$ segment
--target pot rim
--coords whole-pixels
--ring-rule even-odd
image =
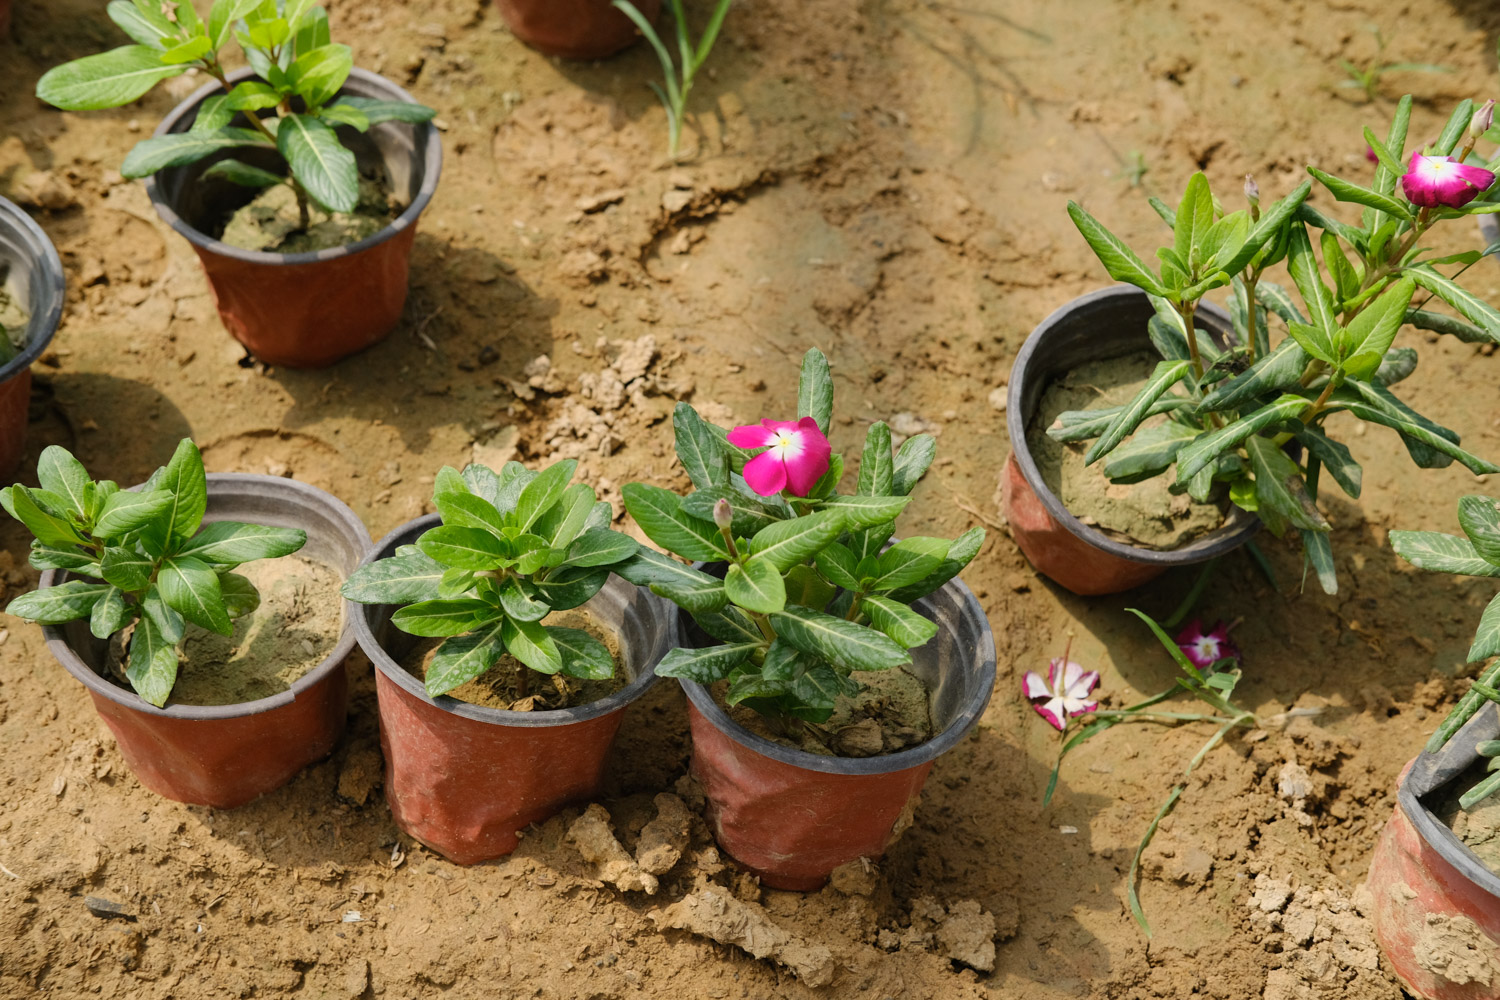
[[[22,208],[0,196],[0,225],[13,225],[28,235],[43,249],[39,265],[48,278],[53,293],[49,307],[43,315],[32,310],[27,327],[27,341],[20,353],[4,365],[0,365],[0,383],[7,382],[29,367],[41,355],[53,338],[59,326],[65,297],[65,280],[63,268],[56,247],[36,222]]]
[[[892,754],[860,758],[824,756],[775,743],[740,726],[717,704],[707,687],[685,678],[676,678],[695,709],[723,733],[747,749],[785,764],[821,773],[855,775],[877,775],[907,770],[929,763],[955,746],[978,721],[992,698],[996,674],[996,653],[991,625],[975,595],[961,579],[954,577],[938,591],[953,588],[957,592],[962,615],[978,618],[982,624],[976,692],[950,724],[931,739],[917,746]]]
[[[1477,743],[1500,738],[1500,705],[1488,701],[1437,753],[1421,752],[1401,781],[1398,791],[1398,804],[1422,841],[1432,847],[1440,857],[1476,886],[1496,898],[1500,898],[1500,875],[1489,869],[1467,845],[1420,800],[1454,780],[1478,758]]]
[[[354,255],[392,238],[415,224],[433,196],[441,173],[442,151],[437,129],[430,120],[413,126],[425,130],[427,137],[423,181],[414,199],[396,219],[376,233],[357,242],[323,250],[291,254],[246,250],[215,239],[187,224],[161,194],[155,173],[144,179],[147,193],[161,218],[182,236],[199,248],[217,255],[264,266],[296,266]],[[200,88],[179,104],[163,118],[153,133],[155,138],[171,133],[179,122],[197,109],[206,98],[224,90],[216,80]],[[379,74],[355,67],[348,77],[376,87],[389,89],[398,99],[407,103],[419,103],[405,90]],[[256,75],[249,66],[229,72],[227,78],[232,84]]]
[[[1006,420],[1012,455],[1023,476],[1053,520],[1084,542],[1111,555],[1132,562],[1164,566],[1176,566],[1203,562],[1234,550],[1247,542],[1262,526],[1259,518],[1233,505],[1223,525],[1187,544],[1171,550],[1149,549],[1120,542],[1085,524],[1073,515],[1047,485],[1035,463],[1026,440],[1026,423],[1030,416],[1022,413],[1027,366],[1048,335],[1082,305],[1115,299],[1146,298],[1146,293],[1132,285],[1115,285],[1090,292],[1069,301],[1045,318],[1029,335],[1012,366],[1007,397]],[[1208,317],[1224,329],[1231,329],[1231,321],[1224,309],[1204,301],[1199,307],[1198,315]]]
[[[533,712],[518,712],[477,705],[444,695],[433,698],[426,693],[425,685],[392,658],[377,639],[369,621],[369,609],[378,605],[352,604],[353,633],[360,646],[377,670],[406,694],[441,711],[478,722],[515,728],[541,728],[571,725],[606,716],[623,709],[642,695],[657,679],[654,662],[648,665],[626,685],[604,698],[575,707]],[[412,519],[399,526],[377,541],[360,565],[367,565],[402,544],[412,544],[419,531],[442,523],[440,514],[434,513]]]
[[[270,712],[295,702],[302,694],[322,681],[334,670],[341,669],[355,642],[351,602],[344,600],[344,623],[337,643],[324,659],[284,691],[258,700],[228,705],[208,706],[178,704],[161,707],[151,705],[132,690],[112,683],[99,675],[83,661],[67,642],[58,626],[42,626],[48,649],[65,669],[93,694],[145,715],[185,721],[218,721]],[[275,483],[310,502],[296,506],[320,505],[368,544],[368,531],[356,514],[339,498],[314,486],[294,479],[246,473],[209,473],[207,477],[209,495],[216,485]],[[64,581],[68,571],[46,570],[41,577],[40,587],[48,587]]]

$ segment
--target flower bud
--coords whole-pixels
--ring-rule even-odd
[[[715,504],[713,510],[713,519],[717,527],[723,530],[729,529],[732,524],[733,513],[732,508],[728,500],[720,498]]]
[[[1250,215],[1253,221],[1258,221],[1260,213],[1259,188],[1252,175],[1247,173],[1245,176],[1244,193],[1250,206]]]
[[[1495,101],[1491,98],[1473,114],[1468,130],[1468,136],[1476,139],[1483,136],[1491,128],[1494,118]]]

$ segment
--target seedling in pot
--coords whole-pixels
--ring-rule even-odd
[[[342,124],[362,132],[385,121],[426,122],[435,110],[416,104],[339,95],[353,65],[350,46],[331,42],[327,11],[308,0],[215,0],[205,21],[187,0],[112,0],[106,9],[110,17],[135,43],[57,66],[40,77],[36,92],[39,99],[65,110],[96,110],[121,106],[137,100],[159,82],[197,67],[220,83],[226,93],[205,100],[190,131],[145,139],[132,148],[120,170],[125,177],[140,178],[232,149],[276,150],[285,164],[282,174],[230,158],[215,162],[206,173],[255,189],[287,182],[296,192],[303,228],[307,228],[309,199],[329,212],[353,212],[359,199],[359,173],[354,155],[334,129]],[[223,60],[232,35],[257,77],[230,86]]]
[[[158,707],[167,703],[179,670],[178,647],[188,622],[226,636],[233,634],[232,620],[256,610],[261,599],[252,582],[232,570],[245,562],[287,555],[301,549],[307,538],[302,530],[226,521],[201,526],[207,503],[206,478],[200,452],[191,439],[182,440],[167,466],[159,469],[136,491],[122,491],[114,481],[93,481],[81,463],[65,449],[52,445],[42,451],[37,468],[39,489],[17,484],[0,491],[0,505],[34,534],[29,562],[38,569],[65,570],[77,579],[17,596],[6,609],[9,614],[50,626],[87,618],[93,635],[103,640],[134,626],[129,635],[126,679],[141,698]]]
[[[681,64],[680,69],[650,21],[628,0],[613,0],[613,5],[631,18],[654,49],[662,66],[664,77],[664,87],[652,81],[647,83],[657,95],[666,113],[669,131],[669,155],[674,161],[678,156],[680,134],[688,99],[696,74],[706,62],[733,0],[718,0],[707,26],[695,44],[690,37],[682,0],[671,0],[671,10]]]
[[[1065,412],[1046,433],[1063,442],[1094,440],[1085,457],[1115,483],[1136,483],[1175,470],[1172,489],[1204,503],[1226,491],[1230,502],[1255,513],[1276,536],[1298,532],[1308,564],[1328,594],[1338,590],[1327,521],[1316,504],[1324,473],[1352,498],[1361,494],[1361,470],[1349,451],[1325,431],[1326,417],[1340,411],[1396,431],[1417,466],[1441,469],[1456,460],[1475,473],[1500,472],[1500,467],[1461,448],[1459,435],[1410,409],[1391,389],[1417,366],[1416,349],[1393,344],[1403,325],[1413,325],[1475,343],[1500,343],[1500,312],[1438,269],[1440,265],[1470,265],[1500,245],[1431,259],[1423,241],[1438,223],[1500,210],[1500,203],[1475,199],[1495,192],[1500,156],[1481,167],[1468,162],[1478,139],[1491,129],[1494,101],[1477,110],[1466,100],[1453,113],[1436,144],[1405,154],[1411,100],[1402,98],[1384,143],[1367,128],[1363,135],[1379,160],[1372,188],[1307,168],[1336,200],[1364,206],[1359,226],[1338,221],[1309,206],[1310,180],[1262,211],[1257,185],[1247,177],[1244,210],[1225,213],[1202,173],[1193,175],[1176,210],[1154,198],[1150,203],[1172,229],[1175,241],[1157,251],[1160,267],[1154,271],[1079,205],[1069,203],[1070,216],[1112,277],[1145,290],[1157,312],[1147,331],[1162,360],[1134,400],[1118,408]],[[1207,292],[1231,285],[1230,309],[1236,338],[1220,346],[1195,326],[1195,313]],[[1268,269],[1284,259],[1299,297],[1264,279]],[[1287,335],[1273,345],[1268,318],[1273,313],[1285,324]],[[1433,296],[1449,304],[1462,318],[1423,308]],[[1308,228],[1320,230],[1321,266]]]
[[[616,572],[683,607],[716,643],[699,649],[673,649],[656,668],[657,674],[709,684],[728,679],[726,703],[754,708],[784,733],[806,725],[827,745],[831,738],[816,727],[831,717],[837,700],[863,690],[854,672],[902,669],[911,662],[910,650],[932,639],[938,627],[910,606],[957,575],[981,548],[985,533],[978,527],[953,540],[912,536],[889,546],[897,520],[936,453],[931,435],[915,435],[893,453],[890,428],[879,421],[868,430],[853,494],[838,493],[845,465],[825,437],[832,415],[833,386],[826,357],[814,348],[803,359],[797,421],[771,421],[725,430],[708,422],[688,404],[678,403],[674,416],[677,455],[696,490],[685,496],[642,482],[623,488],[626,509],[652,541],[674,555],[721,566],[722,576],[688,566],[666,554],[644,548]]]
[[[1464,537],[1435,532],[1391,531],[1389,540],[1396,553],[1419,569],[1476,577],[1500,578],[1500,501],[1481,495],[1468,495],[1459,500],[1458,517]],[[1488,701],[1500,702],[1500,658],[1486,668],[1432,736],[1424,750],[1435,754]],[[1495,595],[1482,614],[1467,659],[1473,664],[1500,657],[1500,594]],[[1489,759],[1488,774],[1460,797],[1460,807],[1468,811],[1500,790],[1500,740],[1481,743],[1478,751]]]
[[[613,511],[586,484],[569,485],[578,463],[567,459],[538,472],[509,461],[499,472],[475,463],[461,473],[446,466],[436,476],[433,499],[443,522],[392,555],[356,570],[343,587],[344,597],[365,604],[404,605],[391,616],[392,625],[414,636],[445,638],[427,668],[425,686],[430,697],[444,694],[488,671],[507,652],[518,661],[517,693],[524,699],[530,687],[529,671],[596,681],[613,677],[614,661],[604,644],[583,630],[541,624],[551,612],[576,608],[592,598],[621,563],[635,555],[639,544],[609,527]]]

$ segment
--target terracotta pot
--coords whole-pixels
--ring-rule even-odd
[[[528,45],[547,55],[573,59],[597,59],[611,55],[633,44],[640,36],[634,23],[607,0],[496,0],[499,12],[513,34]],[[650,22],[655,23],[660,12],[661,0],[635,0],[635,5]]]
[[[1144,291],[1125,285],[1090,292],[1060,308],[1034,329],[1017,356],[1010,375],[1007,410],[1011,455],[1002,476],[1002,498],[1013,537],[1034,568],[1077,595],[1111,594],[1142,584],[1169,568],[1207,561],[1245,544],[1261,526],[1258,517],[1233,506],[1223,526],[1174,550],[1154,550],[1118,541],[1076,519],[1044,482],[1026,443],[1026,430],[1050,381],[1083,363],[1152,349],[1146,327],[1154,312]],[[1197,311],[1197,324],[1221,343],[1233,328],[1228,314],[1216,306],[1204,302]]]
[[[937,636],[914,651],[911,669],[932,691],[936,735],[924,744],[898,753],[866,758],[843,758],[812,754],[764,739],[735,723],[702,685],[679,679],[690,701],[690,723],[693,743],[691,772],[702,786],[709,803],[707,819],[721,848],[772,888],[805,891],[819,889],[837,866],[861,857],[878,859],[907,822],[935,759],[958,743],[980,717],[991,698],[996,668],[995,646],[987,618],[969,588],[955,579],[913,606],[940,626]],[[682,643],[692,641],[684,627]]]
[[[392,224],[360,242],[328,250],[291,254],[250,251],[227,245],[209,234],[225,216],[254,197],[253,191],[221,179],[202,179],[203,172],[220,159],[233,158],[280,172],[285,164],[272,149],[230,149],[189,165],[162,170],[145,181],[148,193],[161,217],[192,244],[202,263],[226,329],[264,363],[297,368],[324,367],[385,338],[399,321],[407,295],[409,258],[418,219],[433,195],[441,170],[441,146],[432,123],[417,125],[386,121],[363,134],[342,125],[338,134],[354,151],[363,172],[381,166],[406,208]],[[411,102],[410,94],[381,77],[355,68],[341,92],[354,96]],[[189,131],[204,100],[223,91],[210,83],[175,108],[154,131],[156,136]],[[231,83],[254,76],[246,67],[228,75]]]
[[[29,314],[25,340],[21,351],[10,361],[0,366],[0,481],[9,482],[25,452],[31,382],[30,365],[48,346],[59,324],[64,298],[64,275],[57,251],[44,233],[28,215],[10,201],[0,198],[0,272],[10,269],[5,284]]]
[[[1423,754],[1409,765],[1400,782],[1397,805],[1375,848],[1367,884],[1373,898],[1375,934],[1385,956],[1409,993],[1423,1000],[1491,1000],[1500,995],[1500,879],[1432,811],[1431,804],[1478,759],[1478,742],[1500,738],[1500,712],[1493,703],[1487,705],[1436,754]]]
[[[517,847],[519,830],[599,793],[610,748],[628,707],[655,682],[654,666],[668,650],[676,630],[670,604],[614,576],[584,608],[615,629],[620,642],[620,665],[630,682],[609,697],[567,710],[515,712],[474,705],[445,696],[429,698],[422,682],[397,662],[419,641],[389,625],[395,606],[357,605],[355,612],[355,636],[375,666],[387,800],[398,828],[456,863],[467,865],[504,856]],[[437,514],[410,521],[380,541],[368,561],[387,557],[441,521]]]
[[[343,729],[348,704],[344,661],[355,644],[347,601],[344,626],[336,646],[318,666],[292,684],[288,690],[257,701],[225,706],[171,705],[158,709],[105,675],[108,642],[92,637],[86,620],[43,629],[50,650],[60,663],[87,688],[99,714],[114,735],[126,763],[145,787],[169,799],[219,808],[237,807],[290,781],[304,766],[329,754]],[[347,576],[367,553],[371,542],[361,521],[342,501],[307,484],[277,477],[236,474],[209,474],[206,522],[232,520],[303,529],[309,538],[299,554],[327,563]],[[42,588],[68,580],[67,572],[49,571],[41,577]]]

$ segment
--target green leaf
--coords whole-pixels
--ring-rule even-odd
[[[178,659],[174,641],[167,641],[150,618],[143,618],[131,636],[127,672],[127,678],[138,695],[149,703],[159,707],[165,704],[175,683],[178,667]]]
[[[24,593],[12,600],[5,610],[8,614],[44,625],[60,624],[89,616],[95,604],[113,588],[105,584],[88,583],[81,581],[68,581],[58,585]]]
[[[249,146],[267,147],[269,143],[257,132],[246,128],[225,127],[212,131],[174,133],[146,139],[136,144],[127,155],[120,169],[126,178],[140,178],[152,175],[162,169],[198,161],[211,154],[225,149]]]
[[[1348,334],[1353,346],[1342,366],[1349,375],[1363,379],[1370,379],[1379,367],[1403,322],[1415,287],[1411,277],[1403,277],[1392,285],[1377,299],[1362,310],[1348,326]]]
[[[431,120],[436,114],[435,109],[413,102],[394,101],[350,96],[345,96],[340,99],[340,103],[355,108],[363,113],[371,126],[391,121],[417,124]]]
[[[1361,204],[1405,221],[1412,221],[1413,217],[1406,204],[1393,198],[1376,192],[1344,180],[1312,166],[1307,166],[1308,172],[1323,184],[1338,201]]]
[[[1450,155],[1465,132],[1472,118],[1473,110],[1473,102],[1466,98],[1459,103],[1445,125],[1435,145],[1435,154],[1440,155]]]
[[[825,511],[836,511],[845,518],[845,527],[850,530],[878,527],[894,521],[910,502],[910,497],[896,497],[834,496],[824,502],[821,508]]]
[[[554,674],[562,670],[563,662],[559,649],[546,628],[537,623],[506,618],[502,624],[502,637],[508,652],[528,667],[541,673]]]
[[[1258,432],[1283,420],[1295,418],[1310,406],[1310,401],[1300,396],[1285,394],[1275,402],[1246,415],[1240,420],[1203,435],[1179,452],[1177,458],[1177,482],[1184,485],[1223,453],[1256,436]]]
[[[161,637],[167,642],[174,644],[182,639],[185,632],[185,619],[165,603],[158,588],[153,585],[146,592],[141,600],[141,608],[144,617],[150,619]]]
[[[47,545],[39,541],[33,540],[29,553],[29,561],[32,566],[41,570],[54,569],[67,570],[98,578],[101,572],[99,564],[94,555],[74,547],[61,548]]]
[[[532,584],[540,599],[554,610],[566,610],[583,604],[594,597],[607,581],[610,574],[609,568],[595,569],[581,567],[572,567],[548,573],[545,580],[533,579]]]
[[[583,531],[590,530],[587,525],[596,503],[596,495],[591,487],[582,483],[569,486],[564,490],[560,498],[532,524],[531,533],[542,539],[549,549],[565,550]]]
[[[1345,493],[1355,500],[1360,496],[1362,487],[1362,469],[1346,446],[1330,438],[1320,428],[1309,426],[1296,430],[1296,439],[1306,447],[1310,455],[1316,457],[1327,470]]]
[[[208,24],[208,36],[212,49],[216,51],[227,43],[232,32],[234,22],[240,20],[260,6],[261,0],[214,0],[210,13]]]
[[[1491,343],[1500,343],[1500,312],[1483,299],[1448,278],[1430,270],[1418,267],[1406,272],[1418,285],[1450,304],[1481,331],[1485,340]],[[1426,328],[1454,334],[1465,340],[1471,340],[1471,335],[1460,334],[1460,328],[1453,326],[1447,329],[1414,320],[1415,324]],[[1434,317],[1438,314],[1426,313],[1423,318]]]
[[[275,88],[264,82],[257,80],[245,80],[235,85],[228,93],[226,105],[230,110],[241,111],[251,111],[274,107],[280,103],[283,95]]]
[[[341,594],[349,600],[366,604],[404,604],[424,599],[434,593],[441,580],[446,567],[420,551],[409,555],[390,557],[369,563],[358,568],[341,587]]]
[[[892,599],[906,603],[913,602],[941,587],[958,574],[978,553],[982,547],[986,534],[983,528],[977,526],[955,539],[949,547],[946,558],[935,572],[917,583],[888,594]]]
[[[37,540],[45,544],[66,547],[80,544],[86,541],[78,529],[60,512],[47,505],[44,497],[39,497],[37,493],[17,483],[4,494],[8,499],[6,507],[10,513],[24,524]],[[59,496],[59,506],[63,502]]]
[[[818,570],[834,585],[852,591],[859,591],[859,581],[856,575],[857,561],[851,551],[841,544],[835,542],[826,546],[816,554],[815,561]]]
[[[252,582],[244,576],[231,572],[219,572],[220,590],[226,612],[232,620],[254,612],[260,605],[260,594]]]
[[[91,479],[83,465],[70,452],[59,446],[53,445],[43,449],[38,459],[37,474],[41,488],[59,496],[66,502],[68,511],[86,519],[88,512],[85,491]]]
[[[220,178],[241,186],[255,188],[263,188],[286,182],[286,178],[276,174],[231,158],[218,161],[205,170],[202,177],[206,179]]]
[[[1353,298],[1360,290],[1360,278],[1344,253],[1337,237],[1331,233],[1323,232],[1320,239],[1323,256],[1324,265],[1334,280],[1334,293],[1336,301],[1343,301]]]
[[[1500,656],[1500,594],[1490,601],[1483,613],[1468,655],[1469,662],[1479,662],[1495,656]]]
[[[193,556],[206,562],[227,568],[252,560],[281,557],[300,550],[306,543],[307,536],[304,530],[218,520],[207,525],[179,549],[180,554]]]
[[[657,676],[680,678],[704,685],[712,684],[727,677],[733,669],[746,661],[752,652],[764,647],[764,643],[738,643],[713,646],[700,649],[676,648],[668,652],[654,669]]]
[[[1298,225],[1292,225],[1289,238],[1287,266],[1309,312],[1310,322],[1330,343],[1334,332],[1338,326],[1331,295],[1321,278],[1310,240],[1305,227]]]
[[[1143,481],[1160,473],[1170,466],[1184,446],[1204,433],[1202,428],[1173,421],[1169,421],[1141,431],[1113,451],[1103,467],[1104,474],[1111,482],[1127,484]]]
[[[505,580],[499,587],[499,599],[503,610],[510,617],[523,621],[539,621],[546,616],[551,609],[547,603],[533,599],[526,586],[514,576]]]
[[[733,644],[756,643],[764,641],[763,635],[752,621],[743,611],[731,605],[718,611],[694,614],[693,619],[704,632],[722,642]]]
[[[1147,412],[1156,401],[1187,376],[1191,369],[1191,361],[1160,361],[1147,382],[1126,407],[1117,414],[1103,434],[1090,448],[1085,456],[1085,464],[1091,464],[1111,451],[1144,420]]]
[[[190,538],[196,533],[206,509],[207,501],[206,477],[199,449],[191,439],[182,439],[154,488],[171,491],[174,500],[168,509],[171,536],[180,539]]]
[[[465,467],[459,477],[462,483],[471,492],[500,509],[499,499],[502,486],[501,477],[488,467],[477,463],[472,463]],[[454,482],[441,471],[435,479],[435,492],[463,492],[458,483]]]
[[[212,45],[206,36],[196,35],[165,50],[158,54],[159,62],[170,65],[177,65],[193,63],[209,52]]]
[[[561,499],[577,468],[577,461],[572,459],[557,462],[541,471],[525,485],[517,499],[514,516],[517,524],[524,530],[528,529],[549,509]]]
[[[723,609],[728,603],[728,597],[723,581],[710,577],[712,582],[687,585],[656,583],[650,584],[650,591],[671,601],[694,615],[716,612]]]
[[[476,599],[461,598],[449,600],[429,600],[411,604],[395,611],[391,618],[392,624],[409,634],[426,637],[449,636],[467,633],[498,618],[498,610],[488,602]]]
[[[947,555],[952,543],[945,539],[919,536],[902,540],[879,555],[879,574],[869,585],[868,589],[874,591],[894,591],[923,579],[938,569]]]
[[[1071,218],[1113,279],[1138,286],[1152,295],[1167,296],[1167,290],[1158,279],[1129,248],[1088,213],[1071,200],[1066,207]]]
[[[148,16],[128,0],[113,0],[106,6],[106,13],[115,24],[134,41],[157,50],[164,50],[170,42],[175,40],[175,26],[163,17],[153,18]]]
[[[871,594],[861,600],[861,608],[869,617],[873,625],[901,646],[910,649],[923,645],[937,634],[938,626],[905,604],[884,596]]]
[[[211,631],[227,636],[232,634],[233,628],[224,606],[218,576],[208,564],[190,556],[172,556],[163,560],[157,578],[157,584],[166,603],[189,621]]]
[[[729,601],[749,611],[766,614],[778,611],[785,607],[787,597],[784,582],[777,566],[763,556],[756,556],[742,564],[730,563],[724,582],[724,589]]]
[[[1325,594],[1336,595],[1338,591],[1336,569],[1333,558],[1329,533],[1323,532],[1304,530],[1300,531],[1306,563],[1314,569],[1321,588]]]
[[[1348,409],[1350,403],[1361,403],[1394,419],[1414,424],[1455,444],[1460,442],[1460,434],[1432,421],[1409,407],[1384,386],[1355,380],[1349,380],[1330,397],[1333,404]],[[1402,440],[1414,463],[1423,468],[1445,468],[1453,462],[1452,457],[1414,437],[1402,434]]]
[[[140,493],[125,491],[117,492],[108,498],[96,522],[94,529],[96,536],[103,538],[115,538],[135,530],[157,519],[173,507],[175,502],[174,494],[166,489]]]
[[[760,499],[748,497],[737,489],[729,486],[716,486],[698,490],[682,499],[682,510],[690,515],[707,520],[712,520],[714,508],[720,498],[726,500],[730,505],[733,516],[731,531],[738,536],[750,536],[769,525],[790,517],[790,511]]]
[[[100,565],[100,574],[105,581],[130,594],[145,591],[150,585],[155,562],[152,558],[128,547],[106,547],[103,553]]]
[[[628,483],[621,489],[626,509],[652,541],[670,551],[687,558],[697,560],[728,560],[730,554],[718,529],[712,521],[690,515],[683,510],[681,498],[673,492],[643,483]]]
[[[576,566],[595,567],[612,565],[633,556],[639,547],[635,540],[621,533],[608,529],[593,529],[579,536],[568,548],[566,558],[559,566]]]
[[[1403,415],[1372,405],[1366,401],[1357,401],[1346,396],[1339,399],[1339,403],[1360,419],[1386,426],[1398,431],[1405,438],[1411,439],[1459,462],[1475,474],[1489,474],[1500,472],[1500,467],[1468,452],[1448,437],[1411,420]],[[1369,386],[1364,383],[1355,383],[1356,386]]]
[[[282,117],[277,134],[277,148],[288,163],[293,175],[311,197],[321,205],[334,212],[352,212],[358,202],[358,172],[354,154],[340,143],[334,130],[317,118],[304,114],[290,114]]]
[[[592,680],[606,680],[614,675],[614,662],[607,647],[602,642],[583,630],[559,627],[547,627],[546,632],[550,636],[562,659],[561,672],[570,676]]]
[[[758,559],[763,560],[782,573],[810,558],[837,538],[845,530],[846,521],[843,509],[825,509],[805,516],[772,524],[758,532],[750,539],[750,552]]]
[[[1075,442],[1089,439],[1101,435],[1122,411],[1126,408],[1121,406],[1062,412],[1046,431],[1048,438],[1064,442]],[[1190,406],[1192,401],[1183,397],[1164,396],[1150,406],[1144,416],[1148,417]]]
[[[227,95],[220,94],[208,97],[199,106],[189,130],[191,134],[213,133],[229,125],[234,117],[234,111],[229,108]]]
[[[724,694],[724,700],[727,705],[734,706],[753,699],[773,699],[778,698],[790,692],[793,683],[785,679],[765,676],[763,667],[761,672],[755,672],[753,663],[735,671],[730,687]]]
[[[824,660],[843,670],[882,670],[912,662],[907,652],[881,632],[807,608],[789,606],[784,610],[771,615],[773,626],[778,635],[799,650]]]
[[[493,504],[481,497],[467,490],[463,492],[444,492],[434,493],[433,501],[445,525],[483,530],[500,537],[506,529],[507,522]]]
[[[129,623],[134,618],[134,611],[126,602],[123,592],[118,587],[111,587],[95,603],[90,616],[90,631],[96,638],[106,639]]]
[[[861,457],[856,493],[865,496],[887,496],[893,494],[894,468],[890,428],[882,421],[877,421],[869,427]]]
[[[161,50],[149,45],[136,44],[122,47],[62,64],[46,72],[37,83],[36,96],[41,100],[61,109],[74,111],[97,110],[122,106],[139,98],[161,80],[181,74],[188,66],[163,63]]]
[[[1417,349],[1410,347],[1388,349],[1371,380],[1387,387],[1405,379],[1413,373],[1418,363]]]
[[[1214,223],[1214,202],[1206,176],[1200,171],[1190,177],[1182,199],[1176,211],[1176,222],[1174,226],[1174,249],[1177,257],[1188,266],[1185,268],[1190,278],[1199,273],[1206,262],[1204,246],[1208,234]]]
[[[367,132],[371,124],[368,118],[361,110],[341,102],[336,104],[325,106],[318,113],[323,120],[333,125],[346,125],[354,128],[360,132]]]
[[[1258,514],[1269,530],[1279,537],[1291,527],[1312,531],[1329,531],[1330,526],[1307,493],[1299,467],[1273,442],[1261,436],[1251,436],[1246,443],[1255,477],[1255,492]]]
[[[296,93],[302,96],[310,109],[319,108],[338,95],[353,67],[352,51],[349,46],[341,44],[330,44],[301,53],[288,69],[288,78]]]
[[[497,569],[509,557],[502,541],[489,532],[482,529],[444,525],[430,529],[417,540],[417,546],[424,553],[445,566],[473,570]]]
[[[892,473],[891,493],[900,496],[909,495],[911,491],[928,470],[936,454],[936,443],[931,434],[919,434],[908,438],[896,453]]]
[[[1467,495],[1460,498],[1458,506],[1458,518],[1460,525],[1477,553],[1488,562],[1500,566],[1500,503],[1493,499],[1482,495]]]
[[[676,453],[691,482],[700,490],[728,485],[730,475],[728,457],[723,441],[712,431],[706,421],[688,403],[678,402],[674,410],[673,422]]]
[[[331,32],[326,10],[319,6],[310,7],[296,25],[292,51],[294,56],[309,52],[331,43]]]
[[[823,664],[816,664],[800,674],[792,684],[792,694],[806,706],[824,711],[831,710],[840,695],[848,697],[861,691],[860,685]]]
[[[1256,253],[1274,239],[1278,239],[1283,228],[1305,201],[1311,190],[1311,181],[1305,181],[1289,194],[1264,211],[1235,256],[1217,265],[1218,269],[1237,276],[1255,257]]]
[[[663,553],[640,546],[632,558],[613,569],[617,574],[634,585],[650,587],[655,584],[663,584],[674,587],[695,588],[723,585],[719,579],[683,563]]]
[[[1468,576],[1500,578],[1500,566],[1487,561],[1479,553],[1469,539],[1437,532],[1391,531],[1388,536],[1392,549],[1418,569]]]
[[[1241,210],[1226,215],[1212,225],[1205,239],[1203,249],[1204,260],[1203,267],[1208,271],[1225,271],[1229,262],[1237,260],[1237,256],[1246,243],[1251,231],[1251,224],[1248,212]]]
[[[438,648],[426,668],[425,689],[429,697],[435,698],[452,690],[483,674],[492,667],[505,651],[503,637],[504,619],[474,633],[447,639]]]
[[[829,364],[824,354],[814,346],[806,352],[802,363],[798,393],[798,418],[813,417],[822,433],[827,435],[831,423],[834,389]]]

